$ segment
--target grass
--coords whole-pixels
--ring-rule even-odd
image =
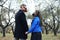
[[[43,34],[42,37],[43,40],[60,40],[60,34],[59,34],[56,36],[55,36],[52,34],[47,34],[49,35]]]
[[[60,34],[59,34],[56,36],[55,36],[52,34],[47,34],[49,35],[43,34],[42,35],[42,40],[60,40]],[[0,40],[13,40],[14,36],[13,38],[13,34],[8,34],[7,32],[6,37],[2,37],[2,34],[0,32]],[[31,36],[30,37],[31,33],[30,35],[29,33],[28,38],[27,40],[29,40]]]
[[[13,40],[13,35],[11,34],[6,34],[6,37],[2,37],[2,34],[0,32],[0,40]]]

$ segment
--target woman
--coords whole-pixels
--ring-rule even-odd
[[[41,18],[40,13],[37,9],[33,15],[34,17],[32,22],[31,27],[26,33],[26,34],[31,33],[32,33],[31,38],[31,40],[42,40],[42,36],[41,31],[42,33],[41,24]]]

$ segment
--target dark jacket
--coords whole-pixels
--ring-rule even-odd
[[[14,37],[19,38],[23,39],[21,38],[26,39],[27,38],[27,34],[26,36],[25,32],[28,31],[28,27],[25,14],[24,13],[22,10],[19,10],[15,16],[15,28]]]

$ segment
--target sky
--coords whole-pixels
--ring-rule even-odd
[[[22,2],[20,3],[16,0],[9,0],[3,5],[6,7],[8,7],[10,2],[11,2],[11,7],[10,8],[15,10],[19,10],[20,9],[19,5],[20,7],[20,4],[26,4],[28,9],[28,11],[31,15],[36,9],[39,10],[39,8],[42,12],[45,8],[46,9],[47,6],[54,2],[55,2],[54,5],[55,6],[57,7],[59,4],[57,0],[56,2],[52,0],[22,0]],[[35,7],[39,5],[40,5],[40,7]]]

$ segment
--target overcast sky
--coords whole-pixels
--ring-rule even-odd
[[[11,7],[10,8],[15,10],[19,10],[20,8],[19,8],[20,4],[21,4],[23,3],[26,4],[29,12],[32,14],[35,11],[35,9],[39,9],[40,8],[41,11],[43,11],[48,5],[50,5],[51,3],[54,3],[54,5],[57,7],[59,4],[57,0],[56,2],[54,0],[22,0],[22,2],[21,3],[18,3],[18,1],[17,0],[9,0],[4,4],[5,7],[8,7],[10,2],[11,2]],[[38,6],[40,4],[40,7],[35,7],[35,6]],[[54,2],[55,2],[55,3]]]

